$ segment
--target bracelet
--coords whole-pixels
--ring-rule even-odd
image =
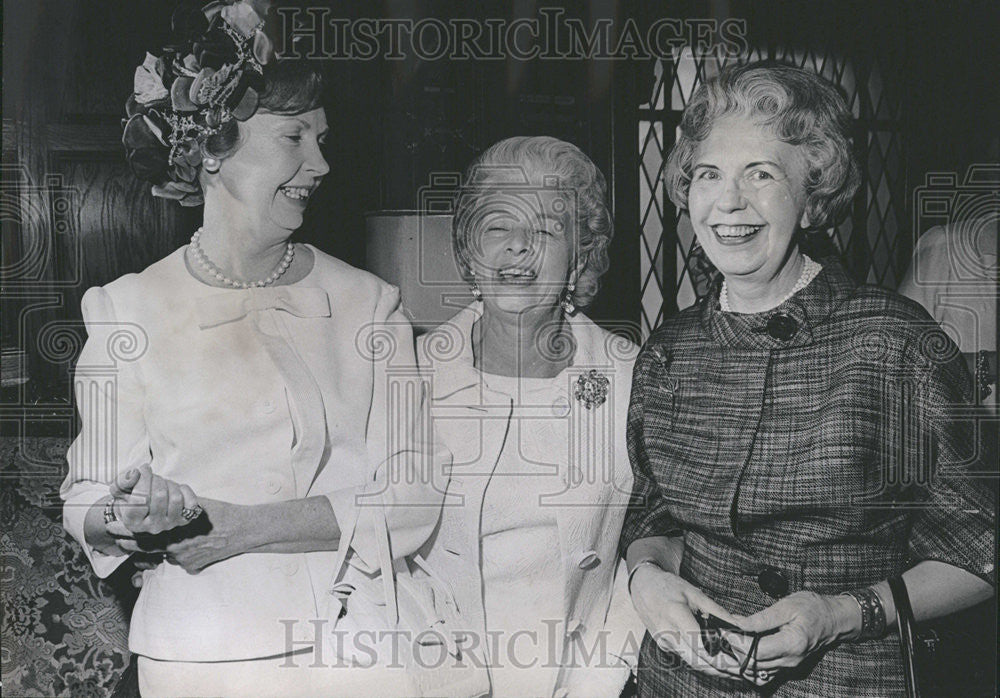
[[[631,584],[634,576],[641,567],[645,565],[652,565],[661,570],[661,571],[665,571],[658,561],[653,558],[642,558],[636,563],[630,571],[627,578],[627,589],[630,595],[631,591]]]
[[[108,525],[118,520],[114,507],[115,499],[112,497],[106,504],[104,508],[103,515],[105,525]]]
[[[860,633],[856,640],[861,641],[879,638],[885,633],[887,623],[884,606],[879,596],[872,586],[859,590],[846,591],[841,594],[852,597],[858,604],[862,613],[862,625]]]

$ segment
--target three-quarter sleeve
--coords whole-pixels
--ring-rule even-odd
[[[667,503],[657,481],[655,468],[666,468],[668,464],[650,462],[645,446],[646,430],[669,429],[669,425],[655,422],[647,423],[645,403],[646,386],[654,369],[655,353],[648,343],[640,353],[634,369],[627,427],[627,446],[634,479],[633,489],[625,516],[619,546],[620,553],[624,557],[631,543],[638,539],[654,536],[676,535],[681,532],[679,525],[669,512]]]
[[[445,490],[444,476],[451,461],[451,454],[432,434],[429,414],[430,402],[426,384],[418,371],[412,327],[401,309],[398,288],[385,286],[377,306],[366,344],[371,355],[373,378],[373,392],[367,426],[366,441],[371,476],[369,482],[361,486],[344,488],[327,494],[341,530],[350,532],[350,547],[355,554],[351,563],[372,572],[384,565],[386,554],[398,559],[416,552],[431,534],[439,518]]]
[[[111,296],[104,288],[96,287],[88,290],[82,300],[82,311],[87,333],[87,339],[76,366],[73,386],[82,428],[67,453],[68,472],[59,492],[63,501],[63,521],[66,531],[79,543],[99,577],[106,577],[127,559],[127,555],[108,555],[89,545],[85,537],[84,524],[88,510],[109,492],[109,485],[119,472],[151,462],[149,441],[143,415],[143,390],[134,361],[140,355],[145,344],[145,337],[139,325],[122,324],[116,316]]]
[[[922,356],[917,360],[926,367],[915,391],[915,404],[922,443],[918,445],[919,457],[912,460],[929,474],[925,500],[914,519],[909,541],[909,553],[912,561],[933,560],[953,564],[995,585],[994,551],[996,496],[992,483],[996,473],[996,452],[990,452],[982,431],[986,416],[972,405],[971,379],[961,356],[953,343],[939,335],[941,342],[934,344],[925,340],[919,343]],[[937,356],[927,356],[932,349]]]

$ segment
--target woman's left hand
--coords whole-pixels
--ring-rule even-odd
[[[248,520],[249,507],[216,500],[198,499],[204,510],[203,519],[191,523],[189,530],[191,534],[160,547],[159,551],[164,553],[167,562],[179,565],[192,575],[218,561],[247,552],[256,545],[249,535],[253,528]],[[127,540],[120,544],[124,549],[145,552],[154,551],[147,545]]]
[[[758,633],[776,631],[760,638],[755,663],[751,662],[747,669],[747,678],[757,683],[757,672],[767,672],[773,675],[776,671],[796,667],[812,655],[841,640],[854,636],[860,629],[861,613],[857,603],[850,596],[827,596],[808,591],[799,591],[779,600],[771,606],[741,621],[739,626],[745,630]],[[747,639],[727,633],[733,646],[743,648]]]

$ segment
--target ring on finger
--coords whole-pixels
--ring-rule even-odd
[[[774,673],[770,671],[766,670],[758,670],[756,673],[756,677],[759,681],[766,682],[770,680],[774,677]]]
[[[198,518],[204,511],[201,506],[196,504],[193,508],[182,508],[181,515],[188,522],[192,521]]]
[[[104,524],[107,525],[120,520],[114,507],[117,499],[113,497],[105,505],[103,513]]]

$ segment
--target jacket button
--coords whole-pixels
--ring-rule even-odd
[[[269,414],[274,412],[276,408],[275,402],[271,399],[267,399],[262,402],[262,408],[263,412]]]
[[[276,494],[282,489],[282,485],[278,480],[274,479],[268,479],[265,484],[266,491],[270,494]]]
[[[553,415],[557,417],[564,417],[568,415],[570,411],[570,406],[568,400],[563,397],[558,397],[552,402],[551,409]]]
[[[767,333],[773,338],[782,341],[787,341],[793,338],[798,328],[797,323],[794,318],[785,313],[777,313],[769,318],[766,328]]]
[[[757,579],[761,590],[773,598],[781,598],[788,594],[789,584],[785,576],[779,571],[772,567],[765,567],[759,574]]]

